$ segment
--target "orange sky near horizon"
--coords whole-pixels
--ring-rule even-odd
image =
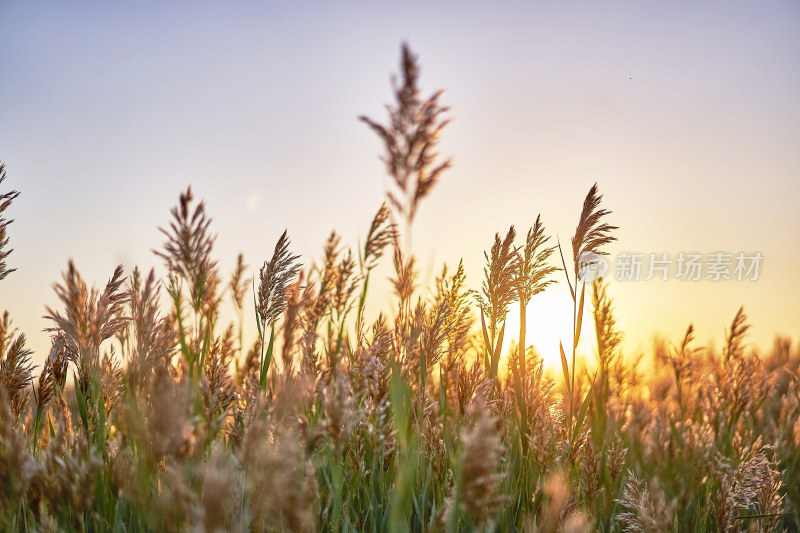
[[[241,250],[255,275],[285,227],[306,266],[320,257],[326,236],[334,227],[350,246],[362,241],[387,185],[378,138],[355,117],[366,115],[383,123],[402,41],[419,54],[425,95],[442,88],[453,122],[443,132],[440,151],[454,163],[421,206],[412,232],[424,295],[444,262],[453,267],[463,258],[469,288],[480,289],[484,257],[496,232],[504,234],[512,223],[523,236],[540,212],[548,234],[568,247],[587,191],[597,181],[618,240],[607,247],[613,269],[622,253],[663,254],[761,253],[758,280],[677,280],[674,261],[669,280],[610,281],[626,354],[650,353],[654,334],[678,343],[689,323],[695,323],[697,342],[719,345],[738,308],[743,305],[752,325],[749,341],[767,350],[776,335],[800,338],[800,246],[800,210],[800,4],[718,2],[700,4],[640,2],[584,3],[406,4],[396,7],[357,2],[343,4],[245,3],[224,7],[208,3],[114,5],[6,2],[0,5],[0,159],[6,163],[8,177],[1,187],[22,192],[8,211],[12,274],[0,284],[0,309],[8,309],[40,363],[48,349],[44,306],[57,304],[52,288],[71,257],[87,280],[102,286],[118,263],[164,272],[152,250],[160,247],[171,208],[188,184],[206,203],[218,237],[215,252],[226,278]],[[557,361],[559,338],[567,344],[571,334],[571,299],[562,278],[529,305],[529,339],[549,361]],[[393,308],[388,281],[391,261],[385,259],[371,280],[368,317]],[[585,330],[582,352],[591,358],[591,330]],[[249,312],[246,335],[256,337]]]

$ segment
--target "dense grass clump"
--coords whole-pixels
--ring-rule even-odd
[[[696,346],[692,325],[675,345],[658,345],[649,369],[622,357],[612,298],[605,281],[583,282],[578,265],[582,253],[602,254],[615,237],[596,184],[587,194],[569,253],[550,240],[539,216],[520,242],[513,226],[489,247],[481,290],[469,290],[463,266],[444,268],[429,291],[418,288],[409,237],[417,208],[451,164],[435,152],[438,137],[447,123],[439,92],[426,99],[419,96],[417,58],[403,47],[401,77],[387,124],[363,118],[382,140],[392,185],[387,203],[378,209],[361,249],[350,249],[332,232],[318,264],[302,266],[285,231],[252,280],[242,256],[226,284],[214,258],[215,237],[205,205],[186,190],[173,210],[157,255],[165,263],[166,278],[118,267],[102,289],[91,288],[71,261],[56,288],[59,306],[47,310],[52,346],[36,376],[23,335],[15,331],[7,312],[0,321],[0,529],[11,531],[669,531],[799,531],[800,471],[800,353],[781,338],[766,355],[746,348],[747,317],[738,310],[721,350]],[[573,301],[572,338],[561,349],[561,368],[554,379],[546,374],[543,361],[526,341],[526,305],[547,287],[563,279]],[[364,312],[371,272],[383,258],[393,259],[395,306],[372,318]],[[581,367],[577,355],[588,291],[594,322],[597,363],[591,370]],[[0,195],[0,280],[10,274],[6,211],[18,193]],[[243,313],[254,313],[259,335],[252,345],[244,341]],[[220,304],[227,295],[238,313],[234,323],[222,323]],[[520,331],[506,331],[506,317],[519,311]],[[519,339],[505,355],[501,350],[508,337]]]

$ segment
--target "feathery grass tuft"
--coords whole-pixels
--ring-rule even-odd
[[[450,120],[441,118],[449,109],[440,105],[438,101],[443,91],[438,91],[426,99],[421,98],[418,83],[420,69],[417,59],[405,43],[402,47],[401,65],[402,82],[398,85],[393,81],[396,102],[394,106],[387,106],[389,117],[388,125],[383,125],[365,116],[358,117],[375,131],[384,143],[385,153],[383,158],[389,175],[394,183],[397,191],[387,190],[388,201],[409,227],[413,221],[420,201],[428,195],[444,171],[452,165],[449,159],[441,161],[436,151],[440,134]]]
[[[13,201],[19,196],[19,192],[15,191],[11,191],[0,194],[0,280],[4,279],[7,275],[16,270],[12,268],[10,270],[7,266],[6,259],[12,253],[13,249],[5,249],[9,242],[9,238],[7,234],[7,228],[13,221],[5,218],[3,214]],[[6,178],[5,164],[0,162],[0,185]]]
[[[610,234],[619,227],[600,222],[612,212],[599,207],[603,196],[599,194],[596,182],[590,190],[585,199],[579,221],[572,239],[573,260],[576,279],[579,273],[579,259],[583,254],[590,253],[601,255],[608,254],[601,248],[617,239]]]

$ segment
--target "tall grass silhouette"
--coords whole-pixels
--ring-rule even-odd
[[[240,254],[227,284],[215,260],[211,215],[187,188],[162,230],[166,242],[155,253],[167,269],[165,279],[119,266],[101,289],[91,287],[71,260],[55,290],[59,305],[46,309],[52,347],[38,370],[7,312],[0,321],[0,527],[13,531],[800,531],[800,351],[784,338],[765,354],[746,346],[748,320],[742,308],[735,315],[721,350],[697,346],[691,324],[682,339],[656,347],[650,369],[622,356],[611,286],[603,279],[586,284],[578,274],[582,253],[601,254],[616,237],[597,185],[587,193],[567,258],[538,215],[520,241],[514,227],[496,235],[487,252],[483,281],[475,290],[462,265],[443,269],[431,288],[419,287],[409,236],[418,208],[451,164],[434,151],[447,120],[439,91],[426,99],[420,96],[418,58],[404,45],[387,124],[361,117],[380,139],[391,184],[386,203],[378,208],[360,249],[347,248],[334,231],[325,242],[320,260],[306,264],[293,252],[287,229],[257,272],[251,272]],[[561,370],[551,377],[528,338],[528,302],[546,289],[570,291],[572,339],[561,345]],[[392,262],[393,307],[371,317],[365,308],[371,274],[381,260]],[[19,197],[14,191],[0,194],[0,279],[13,275],[5,210]],[[577,355],[589,290],[598,363],[589,370]],[[244,313],[255,315],[258,333],[252,345],[243,333]],[[225,324],[219,307],[226,294],[237,309],[233,323]],[[509,312],[520,312],[519,331],[507,331]],[[505,338],[516,339],[504,355]],[[7,174],[0,164],[0,185]]]

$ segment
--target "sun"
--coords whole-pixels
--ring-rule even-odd
[[[567,288],[559,285],[552,286],[546,291],[533,297],[526,308],[526,346],[533,346],[542,358],[546,369],[561,374],[559,341],[563,343],[568,359],[571,359],[572,325],[572,300]],[[594,359],[594,327],[590,305],[585,305],[582,330],[577,350],[577,355],[590,365]],[[519,338],[520,324],[520,313],[519,302],[510,307],[506,317],[502,359],[501,365],[505,364],[512,341],[516,342]]]

